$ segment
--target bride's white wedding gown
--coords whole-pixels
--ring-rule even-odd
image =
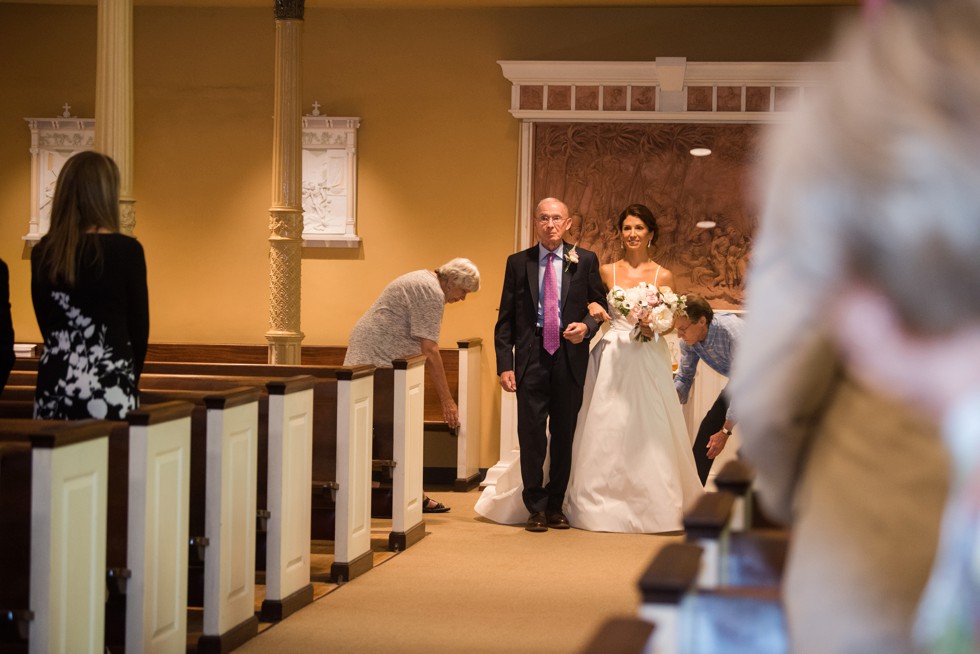
[[[672,380],[670,351],[664,338],[644,343],[631,337],[633,326],[619,314],[613,315],[609,329],[592,350],[574,441],[571,477],[566,495],[565,510],[571,526],[594,531],[655,533],[682,530],[682,512],[703,493],[692,453],[692,445]],[[498,522],[515,523],[525,521],[529,515],[521,499],[520,467],[516,463],[498,479],[496,487],[488,487],[476,504],[476,512]]]
[[[621,315],[610,310],[612,318],[609,330],[592,351],[585,386],[583,403],[573,443],[572,471],[565,504],[566,514],[572,526],[593,531],[654,533],[681,530],[683,513],[703,492],[692,453],[692,445],[673,383],[669,348],[664,338],[641,343],[632,337],[633,326]]]

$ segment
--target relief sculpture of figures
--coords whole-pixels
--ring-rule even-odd
[[[621,207],[637,201],[650,207],[661,226],[661,235],[650,254],[674,271],[678,288],[701,295],[718,308],[740,308],[743,302],[744,278],[757,216],[745,191],[759,133],[756,125],[553,123],[536,125],[534,148],[533,189],[534,197],[565,197],[572,215],[568,239],[596,252],[603,264],[621,257],[618,235],[608,227]],[[709,147],[713,154],[703,157],[692,156],[690,150],[696,147]]]

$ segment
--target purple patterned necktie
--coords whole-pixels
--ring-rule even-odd
[[[545,350],[550,354],[554,354],[557,350],[560,342],[559,337],[558,296],[556,280],[552,262],[557,255],[549,253],[546,264],[543,285],[543,342]]]

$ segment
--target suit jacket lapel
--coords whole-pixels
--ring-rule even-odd
[[[573,273],[571,264],[566,259],[566,265],[563,265],[562,270],[561,297],[561,306],[563,310],[568,294]],[[571,249],[567,242],[563,242],[563,254],[568,252]]]
[[[539,286],[538,282],[539,268],[538,256],[539,250],[537,243],[528,252],[528,257],[526,263],[527,278],[530,289],[532,301],[532,305],[536,312],[539,301]]]

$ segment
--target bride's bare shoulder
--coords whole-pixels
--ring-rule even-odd
[[[654,264],[652,272],[657,277],[657,286],[667,286],[674,290],[674,277],[672,272],[667,268],[660,265],[655,262],[651,262]],[[659,272],[656,271],[659,267]]]

